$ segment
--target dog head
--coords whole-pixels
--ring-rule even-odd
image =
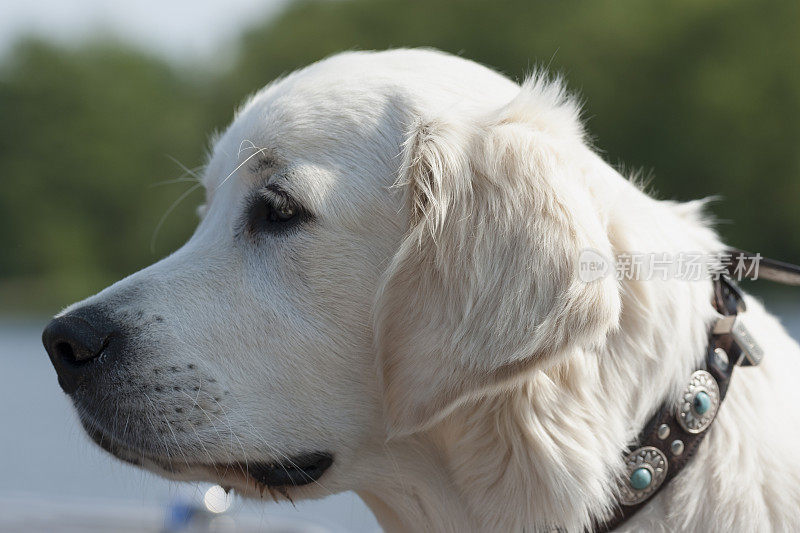
[[[89,435],[115,456],[173,478],[212,480],[251,495],[264,488],[290,490],[301,496],[356,488],[370,466],[365,449],[380,449],[388,434],[396,437],[428,428],[461,404],[487,396],[564,357],[571,349],[596,343],[618,322],[619,294],[613,279],[580,282],[576,263],[584,247],[610,254],[608,236],[585,181],[585,147],[575,105],[554,84],[535,79],[521,86],[477,64],[432,51],[339,54],[275,82],[250,99],[216,143],[203,180],[207,196],[200,223],[191,239],[172,255],[58,314],[42,336],[63,388],[69,394]]]

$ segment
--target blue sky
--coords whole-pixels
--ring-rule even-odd
[[[19,37],[32,32],[49,37],[59,42],[69,42],[104,34],[114,35],[164,56],[197,59],[217,56],[224,52],[239,30],[251,21],[275,13],[286,0],[102,0],[0,0],[0,55],[4,55]]]

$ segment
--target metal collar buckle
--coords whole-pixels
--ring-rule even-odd
[[[718,320],[712,331],[712,335],[730,335],[736,345],[741,351],[742,355],[736,363],[745,366],[755,366],[759,365],[765,353],[747,326],[748,321],[748,317],[746,313],[741,313],[736,315],[726,316]]]

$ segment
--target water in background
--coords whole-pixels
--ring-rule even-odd
[[[116,460],[103,452],[85,436],[67,399],[56,383],[56,376],[40,343],[40,333],[45,321],[23,321],[5,320],[0,322],[0,453],[0,531],[29,531],[34,529],[56,531],[137,531],[161,529],[170,505],[180,501],[200,504],[209,485],[184,484],[167,481]],[[230,510],[210,525],[213,530],[253,530],[273,532],[363,532],[380,530],[368,508],[353,494],[347,493],[315,501],[297,503],[296,508],[287,503],[235,501]],[[778,314],[794,338],[800,338],[800,306],[797,302],[767,301],[771,311]]]

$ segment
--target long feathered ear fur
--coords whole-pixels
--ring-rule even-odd
[[[611,277],[587,283],[578,278],[578,260],[582,249],[591,248],[608,257],[612,248],[579,169],[570,164],[569,151],[584,146],[577,106],[564,95],[559,85],[535,79],[524,84],[518,96],[500,111],[482,119],[443,118],[415,124],[404,147],[399,185],[404,187],[411,227],[386,273],[378,299],[376,325],[380,369],[390,436],[408,434],[425,428],[447,415],[458,405],[509,386],[533,372],[551,365],[577,348],[586,347],[603,339],[618,323],[620,308],[619,288]]]

